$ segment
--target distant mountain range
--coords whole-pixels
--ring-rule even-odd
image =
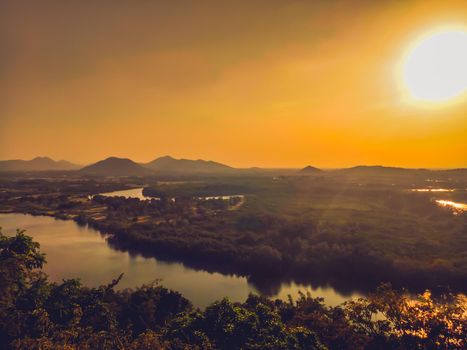
[[[88,174],[116,176],[137,176],[153,174],[194,174],[223,173],[236,170],[235,169],[223,164],[211,161],[199,160],[175,159],[169,156],[165,156],[156,159],[148,163],[139,164],[129,159],[124,158],[110,157],[106,159],[85,167],[80,170],[81,173]]]
[[[404,174],[418,172],[425,172],[429,171],[428,169],[418,168],[412,168],[390,167],[378,165],[372,166],[355,166],[355,167],[339,169],[338,171],[347,173],[352,174],[378,174],[382,175],[387,174],[398,174],[396,173]]]
[[[254,167],[246,169],[234,168],[218,162],[202,160],[176,159],[170,156],[164,156],[147,163],[136,163],[130,159],[124,158],[110,157],[87,166],[82,167],[64,160],[55,161],[47,157],[37,157],[31,160],[10,160],[0,161],[0,172],[58,171],[70,171],[79,169],[79,173],[106,176],[141,176],[154,174],[173,175],[214,174],[212,175],[233,174],[274,174],[278,172],[286,174],[292,174],[298,170],[294,169],[270,169]],[[347,168],[333,170],[329,172],[352,175],[389,175],[419,173],[431,171],[427,169],[416,169],[395,167],[377,166],[358,166]],[[297,171],[299,174],[310,175],[324,173],[324,170],[309,165]],[[467,169],[449,169],[440,171],[444,171],[464,173]]]
[[[226,173],[231,172],[238,170],[226,165],[217,162],[211,161],[207,161],[199,159],[198,160],[180,159],[176,159],[170,156],[165,156],[156,159],[148,163],[142,165],[145,167],[160,173],[198,173]]]
[[[0,171],[22,172],[37,171],[51,171],[76,170],[81,167],[77,165],[64,160],[55,161],[50,158],[46,157],[37,157],[31,160],[10,160],[0,161]]]

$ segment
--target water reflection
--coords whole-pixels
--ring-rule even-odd
[[[286,299],[289,294],[296,298],[300,290],[309,292],[316,297],[324,297],[327,305],[337,305],[352,297],[361,296],[355,293],[347,295],[342,294],[330,287],[315,287],[305,283],[273,281],[250,281],[245,277],[195,269],[178,262],[145,257],[139,254],[131,254],[127,251],[113,249],[99,232],[86,226],[78,226],[74,221],[65,221],[43,216],[34,216],[22,214],[0,214],[0,224],[5,234],[14,234],[16,228],[26,229],[28,234],[41,244],[41,250],[46,253],[47,263],[44,268],[52,281],[59,281],[63,279],[79,277],[85,285],[94,286],[107,283],[123,272],[125,276],[117,288],[135,287],[161,279],[164,286],[180,292],[197,306],[202,308],[214,301],[226,296],[235,301],[244,301],[249,293],[261,293],[272,297]]]
[[[110,197],[118,197],[133,198],[137,198],[141,200],[149,200],[154,199],[158,200],[160,198],[145,196],[143,193],[143,187],[139,188],[136,188],[124,190],[120,190],[111,192],[99,193],[99,195]],[[236,195],[223,195],[213,196],[197,197],[198,199],[202,199],[209,200],[216,199],[229,200],[233,198],[239,198],[243,200],[245,196],[241,194]],[[185,181],[174,181],[171,183],[188,183]]]
[[[101,193],[99,195],[110,197],[118,197],[133,198],[137,198],[141,200],[149,200],[152,198],[143,195],[143,189],[142,187],[140,188],[136,188],[124,190],[120,190],[111,192]]]
[[[418,189],[413,189],[410,191],[415,192],[452,192],[455,190],[453,189],[435,188],[422,188]]]
[[[455,202],[447,200],[436,200],[436,203],[441,206],[446,207],[450,207],[455,215],[465,212],[467,212],[467,204]]]

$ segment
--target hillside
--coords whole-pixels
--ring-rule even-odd
[[[147,175],[151,173],[151,170],[145,168],[129,159],[125,158],[109,157],[108,159],[102,160],[91,165],[85,167],[80,170],[81,173],[88,174],[111,176],[136,176]]]
[[[16,171],[20,172],[31,171],[47,171],[70,170],[75,170],[81,167],[77,165],[64,160],[55,161],[50,158],[46,157],[37,157],[31,160],[10,160],[0,161],[0,171]]]
[[[321,169],[308,165],[299,171],[300,173],[305,174],[312,174],[321,173],[322,171]]]
[[[362,165],[349,168],[339,169],[338,171],[351,174],[366,174],[370,175],[372,174],[376,175],[381,174],[400,174],[417,173],[428,172],[429,170],[421,168],[409,168],[393,167],[377,165],[369,166],[365,165]]]
[[[148,163],[142,165],[147,168],[161,173],[226,173],[235,171],[235,169],[229,166],[219,163],[212,161],[207,161],[199,159],[198,160],[180,159],[176,159],[170,156],[165,156],[156,159]]]

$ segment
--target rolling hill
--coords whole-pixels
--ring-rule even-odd
[[[102,160],[81,169],[80,172],[84,174],[94,175],[113,176],[137,176],[148,175],[152,173],[151,170],[140,165],[129,159],[125,158],[109,157],[109,158]]]
[[[75,170],[81,167],[77,165],[64,160],[55,161],[48,157],[37,157],[31,160],[10,160],[0,161],[0,171],[24,172],[33,171],[56,171],[71,170]]]
[[[180,159],[176,159],[170,156],[164,156],[142,165],[147,168],[160,173],[175,173],[179,174],[186,173],[194,174],[207,173],[227,173],[234,172],[236,169],[226,165],[212,161],[207,161],[199,159],[198,160]]]
[[[300,170],[298,171],[302,174],[316,174],[321,173],[324,171],[320,169],[309,165]]]
[[[354,167],[341,169],[337,170],[344,173],[353,174],[376,175],[387,175],[404,174],[415,173],[428,172],[428,169],[418,168],[409,168],[393,167],[377,165],[373,165],[367,166],[365,165],[356,166]]]

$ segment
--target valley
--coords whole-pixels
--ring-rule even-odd
[[[416,291],[443,286],[462,291],[466,291],[467,259],[463,251],[467,238],[466,212],[439,205],[439,201],[467,202],[466,177],[462,171],[419,171],[364,169],[313,172],[307,175],[291,170],[270,175],[199,175],[95,176],[84,175],[80,172],[55,173],[38,173],[34,175],[2,174],[0,182],[0,212],[51,216],[88,226],[106,234],[109,244],[119,249],[169,261],[178,261],[191,268],[246,277],[263,295],[274,295],[283,282],[331,286],[342,294],[371,292],[382,282],[390,282],[396,287]],[[431,191],[417,191],[426,187]]]

